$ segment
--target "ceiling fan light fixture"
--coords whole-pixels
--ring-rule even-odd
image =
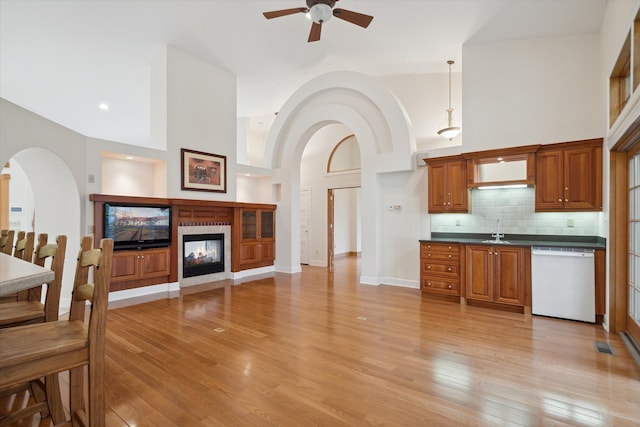
[[[445,111],[447,111],[447,126],[439,130],[437,133],[442,136],[452,141],[461,131],[461,127],[454,125],[453,120],[453,109],[451,106],[451,67],[454,63],[453,59],[446,62],[449,66],[449,108]]]
[[[320,24],[326,23],[333,15],[332,8],[328,4],[322,3],[317,3],[311,7],[309,13],[311,18],[315,23]]]

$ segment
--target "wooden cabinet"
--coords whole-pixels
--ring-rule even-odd
[[[170,251],[168,247],[166,248],[159,248],[139,250],[114,251],[112,262],[111,287],[111,291],[124,289],[169,281],[170,269]]]
[[[539,212],[546,211],[602,211],[602,139],[591,140],[541,146],[536,155],[536,195],[535,210]]]
[[[460,244],[444,243],[420,242],[420,263],[421,267],[420,278],[420,289],[425,292],[439,294],[452,295],[459,296],[461,292],[460,284],[461,264]]]
[[[234,214],[234,232],[233,234],[234,248],[232,256],[232,271],[236,271],[273,265],[275,257],[275,208],[236,208]]]
[[[529,266],[527,249],[517,247],[503,247],[480,245],[466,245],[466,299],[520,306],[524,306],[527,302],[527,290]]]
[[[434,159],[425,159],[428,169],[428,213],[464,213],[468,212],[467,164],[467,161],[461,156],[452,156]]]

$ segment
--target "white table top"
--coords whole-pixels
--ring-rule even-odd
[[[54,273],[53,271],[0,252],[0,297],[48,283],[54,279]]]

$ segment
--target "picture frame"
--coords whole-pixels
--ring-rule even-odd
[[[205,191],[226,193],[227,189],[227,179],[226,156],[181,148],[181,189],[192,191]]]

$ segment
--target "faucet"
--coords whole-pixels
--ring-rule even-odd
[[[502,237],[503,238],[504,238],[504,234],[501,234],[500,231],[500,220],[498,217],[496,220],[496,233],[492,233],[491,236],[491,237],[495,238],[496,243],[497,242],[500,242]]]

